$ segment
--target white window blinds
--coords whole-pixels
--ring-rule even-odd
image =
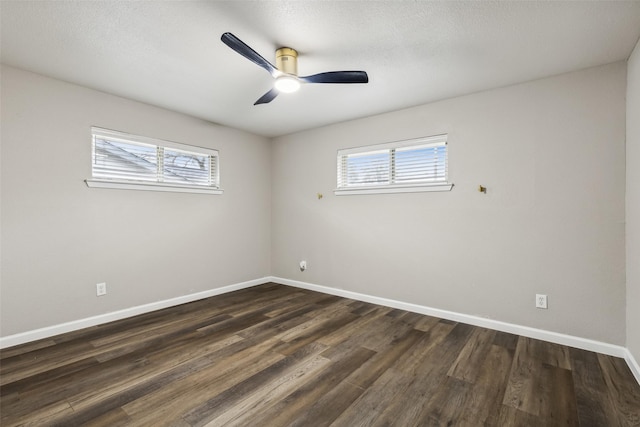
[[[168,141],[159,140],[93,127],[92,132],[92,180],[117,182],[121,184],[134,183],[149,185],[155,184],[173,188],[194,188],[219,189],[218,156],[217,150],[191,146]]]
[[[429,137],[363,147],[338,150],[338,187],[336,195],[343,191],[358,194],[357,190],[383,190],[377,192],[435,191],[450,190],[452,185],[448,183],[447,135]]]

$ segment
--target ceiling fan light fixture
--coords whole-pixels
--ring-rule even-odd
[[[319,73],[311,75],[298,77],[297,66],[297,59],[298,53],[294,49],[285,47],[276,50],[276,67],[229,31],[221,35],[221,41],[237,53],[244,57],[265,70],[275,79],[274,86],[254,103],[254,105],[267,104],[274,100],[280,92],[289,93],[297,91],[303,83],[328,83],[337,84],[368,83],[368,74],[363,71],[332,71]]]
[[[279,92],[288,93],[296,92],[300,87],[300,82],[297,77],[290,75],[285,74],[277,77],[275,81],[274,86]]]

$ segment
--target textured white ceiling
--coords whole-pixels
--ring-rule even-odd
[[[340,121],[382,113],[460,95],[626,59],[640,36],[640,1],[594,2],[526,2],[316,1],[6,1],[0,1],[2,63],[184,113],[218,123],[267,136],[281,135]],[[272,87],[271,75],[226,47],[220,40],[221,33],[229,30],[273,63],[275,49],[284,45],[299,50],[299,75],[338,70],[367,70],[371,83],[364,85],[306,85],[296,94],[281,95],[270,104],[253,106],[253,102]]]

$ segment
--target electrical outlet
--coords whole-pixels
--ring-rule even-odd
[[[96,292],[97,296],[101,296],[106,295],[107,292],[106,283],[98,283],[96,286]]]
[[[543,294],[536,294],[536,308],[546,309],[548,308],[547,299],[547,295]]]

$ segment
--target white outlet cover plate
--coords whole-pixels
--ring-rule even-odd
[[[96,292],[97,296],[101,296],[106,295],[107,292],[106,287],[106,283],[98,283],[96,286]]]
[[[536,308],[548,309],[547,299],[547,295],[543,294],[536,294]]]

